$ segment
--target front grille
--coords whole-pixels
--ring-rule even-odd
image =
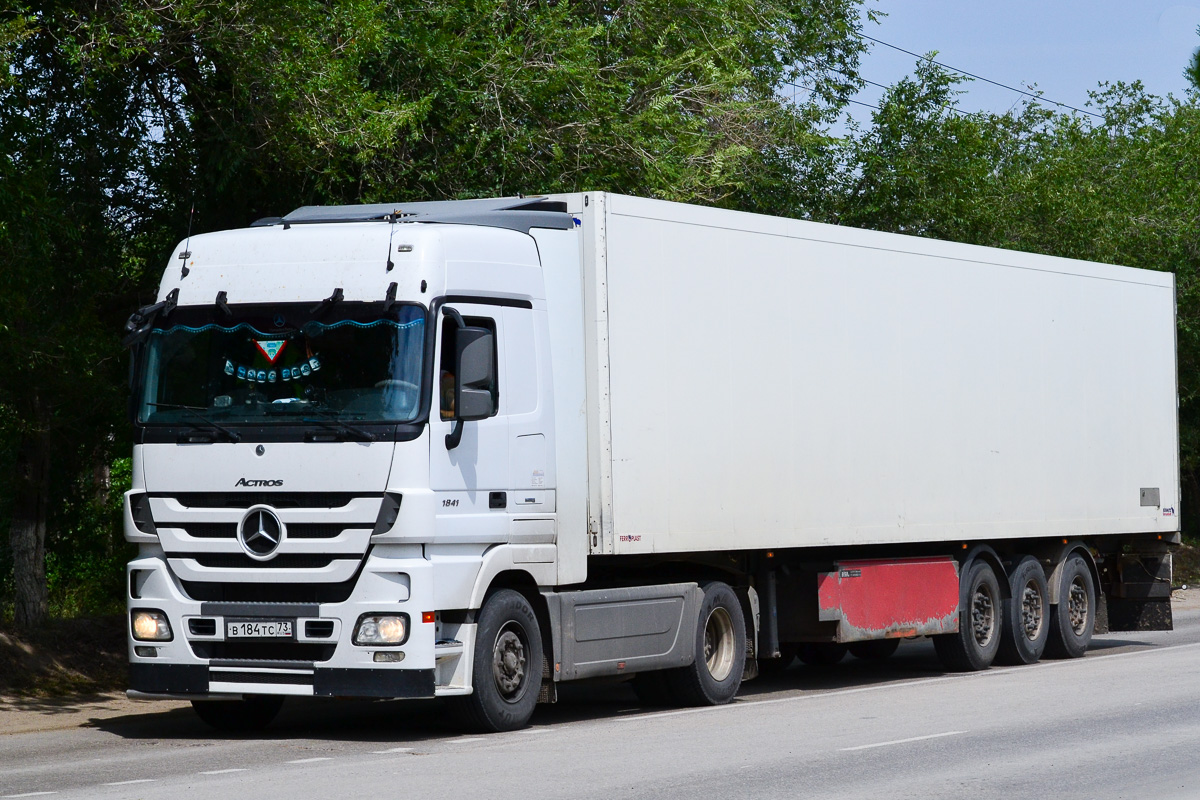
[[[315,492],[311,493],[289,492],[251,492],[237,493],[221,492],[205,493],[194,492],[173,494],[156,494],[152,496],[172,498],[187,508],[248,508],[254,505],[267,505],[277,508],[306,508],[311,509],[344,507],[357,497],[377,497],[381,495],[364,495],[346,492]]]
[[[157,523],[165,527],[179,527],[185,530],[188,535],[198,538],[223,539],[235,540],[237,532],[237,523],[213,523],[180,522],[176,523]],[[347,525],[339,523],[292,523],[287,525],[287,537],[299,539],[329,539],[334,538],[349,529]],[[363,530],[367,528],[360,523],[358,530]]]
[[[210,675],[210,682],[221,682],[264,684],[312,685],[314,678],[313,674],[291,674],[246,672],[212,671]]]
[[[258,561],[244,554],[230,553],[226,554],[171,554],[173,558],[189,558],[195,560],[200,566],[215,569],[318,569],[326,567],[337,560],[337,556],[321,554],[282,554],[266,561]]]
[[[291,641],[272,642],[254,641],[239,641],[205,642],[193,641],[189,643],[194,653],[198,658],[211,659],[304,662],[323,662],[332,658],[337,645],[329,644],[298,643]]]
[[[237,531],[237,523],[180,523],[178,527],[182,527],[189,536],[200,538],[220,538],[235,539]],[[160,523],[167,527],[168,523]],[[174,524],[169,527],[176,527]]]
[[[349,528],[345,525],[338,523],[294,523],[287,525],[287,537],[292,538],[320,539],[329,538],[334,538]],[[360,529],[369,529],[364,526],[360,526]]]
[[[350,580],[340,583],[237,583],[181,581],[184,590],[191,599],[204,602],[319,603],[337,603],[346,601],[352,593],[355,581]]]

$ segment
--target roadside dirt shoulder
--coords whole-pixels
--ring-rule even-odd
[[[0,736],[51,731],[82,727],[97,721],[117,717],[166,711],[189,706],[187,702],[165,701],[136,701],[128,699],[122,691],[85,696],[40,698],[0,696]]]

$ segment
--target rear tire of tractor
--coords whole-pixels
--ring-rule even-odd
[[[694,646],[694,662],[687,666],[664,671],[664,678],[669,692],[681,705],[700,706],[725,704],[732,700],[740,687],[744,671],[746,651],[746,632],[742,606],[735,592],[724,582],[712,582],[703,586],[704,594],[700,607]]]
[[[494,593],[485,600],[479,615],[473,663],[473,692],[469,695],[452,698],[452,705],[464,727],[477,732],[499,732],[516,730],[525,727],[533,714],[541,687],[543,656],[540,628],[534,611],[525,597],[516,591],[504,589]]]
[[[193,701],[192,705],[198,717],[208,725],[219,731],[229,733],[247,733],[261,730],[277,717],[285,698],[277,696],[250,696],[240,700]]]
[[[995,664],[1020,665],[1036,663],[1045,651],[1050,631],[1048,591],[1044,570],[1040,562],[1032,556],[1023,556],[1010,572],[1010,598],[1005,601],[1004,625]]]
[[[952,671],[978,671],[986,669],[992,664],[999,649],[1003,624],[1003,605],[999,582],[992,567],[984,560],[975,560],[967,568],[960,582],[959,630],[955,633],[932,636],[937,655],[946,669]]]
[[[854,642],[848,645],[848,652],[856,658],[864,660],[885,660],[895,653],[899,646],[901,640],[897,638],[882,639]]]
[[[1092,573],[1083,556],[1073,552],[1063,564],[1058,595],[1059,601],[1049,615],[1049,634],[1045,655],[1052,658],[1079,658],[1085,654],[1093,635],[1096,616],[1096,592]]]
[[[832,642],[811,642],[800,644],[796,656],[806,665],[819,667],[832,666],[842,661],[848,650],[847,644]]]

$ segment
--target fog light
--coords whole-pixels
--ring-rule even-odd
[[[134,649],[136,655],[140,657],[149,658],[157,657],[158,652],[158,648],[150,646],[135,646]]]
[[[360,617],[356,625],[353,640],[355,645],[396,645],[403,644],[407,636],[407,615],[368,614]]]
[[[172,633],[166,617],[161,611],[151,610],[134,610],[132,614],[132,630],[134,639],[142,641],[171,641]]]
[[[402,651],[393,651],[391,652],[377,652],[373,654],[373,660],[377,663],[397,663],[403,661],[406,654]]]

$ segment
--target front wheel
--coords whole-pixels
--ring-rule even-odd
[[[468,727],[484,732],[499,732],[520,729],[528,723],[536,706],[542,678],[543,652],[539,626],[534,611],[524,596],[515,591],[506,589],[498,591],[486,599],[480,612],[473,661],[473,694],[456,699],[461,717]]]
[[[694,647],[694,662],[688,666],[665,671],[664,676],[671,693],[681,704],[698,706],[726,704],[732,700],[740,687],[744,671],[746,652],[746,635],[744,617],[739,599],[730,586],[720,582],[713,582],[704,586],[704,596],[701,603]]]
[[[231,733],[244,733],[257,731],[266,727],[278,714],[285,698],[277,696],[250,696],[240,700],[193,701],[192,705],[198,717],[205,723],[219,731]]]

